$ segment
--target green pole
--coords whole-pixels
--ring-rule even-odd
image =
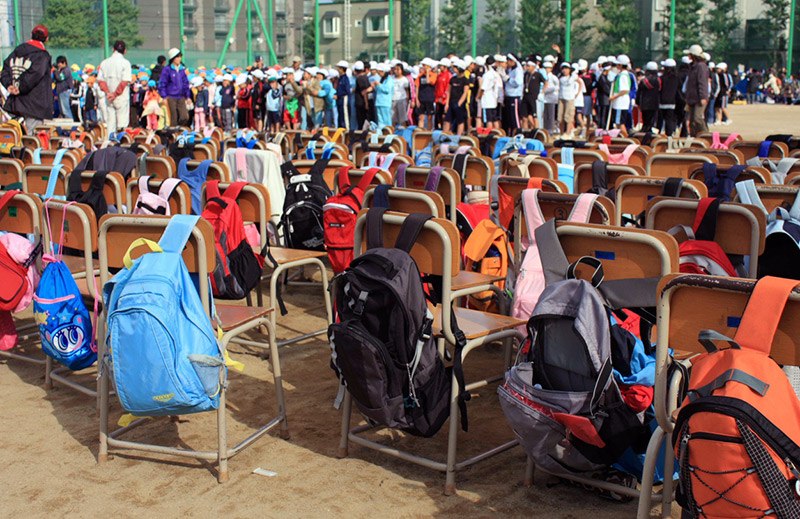
[[[317,67],[320,65],[319,52],[320,33],[319,20],[319,0],[314,0],[314,18],[315,40],[314,44],[315,46],[314,52],[315,54],[315,64]]]
[[[19,45],[22,41],[21,32],[21,25],[19,9],[19,0],[14,0],[15,36],[15,45]]]
[[[472,3],[471,31],[471,54],[474,58],[477,53],[477,4],[477,0],[473,0]]]
[[[104,34],[104,55],[106,59],[110,56],[109,45],[109,36],[108,13],[108,0],[103,0],[102,5],[103,16]]]
[[[790,12],[789,25],[788,46],[787,61],[787,76],[792,74],[793,43],[794,37],[795,6],[795,0],[791,0]]]
[[[226,37],[225,41],[218,63],[218,67],[222,67],[226,53],[230,43],[230,40],[233,34],[242,7],[245,0],[239,0],[234,16],[233,20],[228,33]]]
[[[183,0],[179,0],[179,21],[180,43],[180,50],[183,55],[184,52],[184,36],[185,32],[184,21],[184,9]]]
[[[674,42],[675,20],[676,0],[671,0],[670,18],[669,39],[669,58],[674,59]]]
[[[276,65],[277,61],[272,45],[273,31],[273,13],[272,0],[267,0],[268,24],[268,33],[264,36],[267,40],[270,52],[270,58],[269,62],[271,66]],[[257,13],[259,12],[258,1],[255,2]]]
[[[565,39],[565,53],[564,57],[567,62],[571,61],[570,60],[571,50],[571,27],[572,15],[571,10],[572,4],[572,0],[566,0],[566,7],[565,26],[566,30]]]
[[[247,22],[247,66],[251,65],[253,61],[252,36],[252,0],[247,0],[248,5],[247,6],[246,18]]]
[[[261,27],[266,36],[265,36],[268,46],[270,53],[270,61],[271,65],[277,64],[277,59],[272,42],[272,30],[270,24],[270,30],[271,31],[267,32],[266,24],[258,3],[258,1],[254,1],[255,10],[260,22]],[[270,15],[270,22],[272,21],[272,17]]]
[[[394,10],[393,8],[394,0],[389,0],[388,5],[389,29],[388,55],[389,59],[394,59],[394,41],[393,43],[394,35]]]

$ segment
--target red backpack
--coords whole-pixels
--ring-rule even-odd
[[[255,253],[246,239],[242,215],[236,200],[246,182],[237,182],[232,184],[220,195],[218,179],[207,183],[207,202],[201,216],[210,222],[214,229],[217,258],[217,265],[211,277],[214,297],[226,299],[242,299],[260,282],[264,263],[264,255]]]
[[[704,198],[699,201],[695,219],[691,228],[684,226],[677,226],[669,231],[672,235],[679,230],[683,230],[686,234],[688,239],[679,244],[680,265],[679,272],[684,273],[737,277],[736,270],[728,257],[719,244],[715,241],[717,216],[719,207],[722,200],[718,198]]]
[[[16,262],[10,255],[5,245],[0,241],[0,282],[0,310],[9,311],[15,310],[28,290],[29,284],[27,278],[27,265],[22,265]],[[0,213],[5,207],[19,191],[7,191],[0,200]]]
[[[338,174],[339,194],[329,197],[323,208],[323,224],[325,245],[334,274],[342,272],[348,267],[353,258],[355,226],[357,214],[361,210],[365,191],[380,169],[376,167],[368,169],[356,186],[351,185],[348,173],[351,167],[343,165]]]

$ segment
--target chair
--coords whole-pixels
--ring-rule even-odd
[[[751,280],[695,275],[680,275],[674,274],[664,277],[659,285],[658,324],[656,354],[655,410],[659,427],[654,434],[647,451],[644,480],[651,481],[658,447],[655,442],[663,438],[665,444],[671,446],[676,416],[681,404],[678,400],[679,388],[682,381],[679,369],[673,372],[669,368],[674,361],[670,356],[669,349],[681,350],[683,357],[706,352],[698,341],[699,331],[709,329],[733,337],[755,283]],[[800,365],[800,352],[797,347],[797,338],[800,333],[800,297],[796,290],[789,298],[773,340],[770,356],[780,365]],[[665,482],[662,494],[662,517],[671,517],[673,481],[669,479]],[[638,519],[650,518],[651,501],[643,490],[639,503]],[[667,448],[666,473],[671,473],[674,459],[670,448]]]
[[[323,298],[326,310],[327,323],[332,323],[332,312],[328,289],[327,269],[322,261],[326,256],[325,252],[269,246],[269,254],[265,259],[265,266],[273,269],[272,273],[266,276],[262,275],[262,280],[268,277],[270,282],[270,308],[276,308],[278,303],[280,277],[289,269],[309,265],[318,269],[320,273]],[[272,225],[270,219],[271,210],[269,193],[266,187],[260,184],[249,183],[244,186],[237,199],[244,222],[255,223],[259,229],[260,243],[257,252],[261,251],[269,242],[268,228]],[[277,347],[298,342],[326,333],[328,328],[320,330],[277,342],[277,336],[273,337]],[[260,282],[257,288],[257,306],[263,305],[263,296]],[[277,330],[277,313],[273,311],[270,315],[273,330]],[[220,182],[219,188],[222,195],[231,184]],[[205,204],[206,196],[206,183],[204,183],[201,198]]]
[[[738,182],[752,179],[757,184],[771,184],[771,176],[765,168],[749,166],[739,174],[734,182]],[[705,180],[704,170],[702,166],[693,169],[689,174],[689,179]],[[728,171],[731,166],[725,166],[719,165],[717,168],[717,172],[724,173]]]
[[[218,304],[215,309],[222,330],[221,349],[226,352],[228,343],[242,333],[264,326],[269,332],[270,363],[272,367],[278,411],[278,416],[259,428],[234,447],[228,448],[226,425],[226,389],[224,384],[220,391],[219,407],[217,411],[217,448],[213,451],[199,451],[187,448],[177,448],[119,439],[121,435],[149,421],[147,418],[138,418],[126,426],[110,432],[108,428],[109,410],[109,370],[102,370],[100,374],[100,445],[97,462],[103,464],[109,460],[109,449],[125,449],[195,458],[211,461],[216,460],[218,464],[218,480],[221,484],[229,479],[227,461],[280,424],[281,437],[288,438],[289,434],[287,423],[279,356],[272,325],[268,315],[274,309],[232,306]],[[99,249],[101,285],[109,280],[109,269],[124,268],[123,256],[133,242],[142,236],[157,242],[171,218],[158,216],[105,215],[100,224]],[[193,231],[183,255],[188,271],[198,275],[200,296],[204,307],[212,320],[209,280],[209,274],[215,264],[214,231],[207,221],[200,219]],[[98,357],[102,358],[106,350],[104,335],[98,343]]]
[[[369,185],[392,184],[392,175],[390,172],[383,170],[379,170]],[[351,168],[348,172],[348,177],[352,185],[356,185],[365,174],[368,168],[356,169],[358,168]],[[335,187],[334,192],[339,194],[339,171],[337,171],[334,177],[334,185]]]
[[[621,176],[644,176],[645,174],[643,167],[632,165],[628,165],[606,164],[607,178],[607,184],[609,189],[615,186]],[[593,187],[592,168],[592,164],[583,163],[575,166],[573,184],[575,193],[586,193]]]
[[[162,179],[177,177],[177,166],[173,158],[167,155],[150,155],[145,158],[146,175]],[[144,176],[143,172],[137,171],[137,176]]]
[[[332,159],[327,164],[323,173],[323,176],[329,188],[334,191],[336,187],[335,179],[341,167],[348,167],[355,168],[354,164],[348,160]],[[300,174],[308,173],[316,162],[315,160],[305,159],[296,159],[291,162]]]
[[[617,179],[615,186],[615,202],[617,213],[617,222],[622,222],[622,214],[637,215],[645,212],[649,200],[661,195],[666,179],[643,176],[623,175]],[[708,196],[707,188],[701,180],[684,180],[679,197],[698,200]]]
[[[401,164],[405,164],[408,166],[413,166],[414,162],[412,158],[407,155],[400,153],[395,156],[388,168],[388,170],[393,176],[397,169]],[[364,169],[369,168],[369,153],[361,156],[361,161],[356,163],[359,167]],[[378,153],[379,161],[388,154],[385,153]]]
[[[575,166],[586,163],[590,164],[598,160],[608,162],[608,155],[604,152],[596,149],[574,148],[573,153],[574,164]],[[562,163],[562,148],[551,148],[548,152],[548,156],[558,163]]]
[[[208,160],[218,160],[218,154],[216,151],[215,145],[207,143],[205,144],[199,143],[194,145],[194,155],[195,159],[199,161]]]
[[[192,209],[191,204],[191,194],[189,186],[182,182],[177,186],[169,200],[170,214],[190,214]],[[139,196],[139,178],[131,178],[127,180],[126,194],[126,198],[129,202],[129,210],[132,214]],[[148,187],[151,192],[158,192],[164,178],[150,178],[148,181]]]
[[[107,205],[114,205],[120,212],[126,205],[126,196],[125,181],[121,174],[113,171],[106,174],[103,191]],[[84,190],[88,189],[91,184],[95,171],[81,171],[81,188]],[[67,183],[69,183],[69,176],[67,176]]]
[[[231,172],[229,166],[224,162],[214,160],[209,166],[207,177],[208,180],[219,180],[222,182],[231,182]],[[187,162],[187,169],[192,170],[197,169],[203,159],[191,160]]]
[[[76,150],[67,150],[62,156],[60,162],[65,170],[72,171],[81,160]],[[52,166],[56,157],[60,150],[41,150],[40,155],[41,165],[47,165]],[[34,149],[26,148],[22,156],[22,160],[25,165],[34,165]]]
[[[756,183],[755,188],[761,201],[769,214],[776,208],[781,207],[790,210],[797,196],[800,186],[794,185],[769,185]],[[739,196],[736,192],[732,197],[732,202],[739,202]]]
[[[15,183],[21,183],[23,175],[24,164],[20,159],[12,158],[0,158],[0,186],[5,187]]]
[[[641,141],[637,138],[633,137],[609,137],[610,143],[613,146],[620,146],[623,148],[628,145],[634,144],[637,145],[641,145]],[[590,143],[594,143],[599,144],[603,143],[605,136],[595,136],[588,140]]]
[[[757,278],[758,257],[764,251],[766,220],[766,216],[759,207],[731,202],[720,204],[717,219],[715,240],[727,255],[749,255],[749,276],[753,279]],[[646,228],[667,231],[678,225],[692,226],[697,211],[698,201],[674,198],[656,197],[648,202],[646,212]]]
[[[646,167],[647,158],[654,152],[649,146],[638,145],[631,156],[629,158],[628,165],[644,168]],[[613,144],[608,147],[610,154],[621,154],[628,146],[624,144]]]
[[[444,202],[449,219],[455,224],[457,220],[456,207],[462,200],[461,185],[461,180],[458,174],[455,170],[449,168],[445,168],[442,173],[437,189],[437,193],[441,196]],[[427,178],[431,168],[425,167],[407,167],[405,171],[406,187],[412,189],[424,190]]]
[[[678,146],[678,150],[690,148],[708,149],[710,145],[704,139],[692,138],[687,138],[682,141],[679,139],[673,139],[669,137],[655,138],[649,143],[654,153],[664,153],[668,152],[671,143]]]
[[[342,160],[349,160],[349,154],[347,150],[343,145],[335,144],[331,151],[330,157],[333,159]],[[317,146],[314,157],[321,158],[322,154],[322,147],[317,142]],[[299,152],[299,157],[305,158],[306,156],[307,148],[302,148]],[[314,160],[313,158],[308,160]]]
[[[434,132],[421,129],[416,129],[413,133],[411,145],[411,155],[414,157],[428,146],[432,145],[433,135]],[[452,133],[442,131],[441,136],[452,136]],[[431,146],[431,152],[433,147]]]
[[[389,204],[389,210],[400,213],[410,214],[417,212],[428,214],[436,218],[445,218],[445,208],[444,201],[439,193],[407,188],[392,187],[387,193]],[[363,200],[363,207],[368,208],[373,206],[375,186],[368,188],[365,192]]]
[[[512,153],[501,156],[499,160],[500,166],[500,171],[501,175],[517,176],[525,166],[527,162],[527,175],[522,174],[521,176],[546,178],[549,179],[558,179],[558,163],[550,157],[543,157],[534,155],[522,156]]]
[[[495,169],[494,162],[486,156],[468,156],[465,163],[465,168],[463,174],[464,183],[465,185],[478,187],[482,189],[488,189],[490,180],[494,174]],[[452,169],[454,157],[453,155],[438,155],[433,165]]]
[[[458,272],[460,243],[458,231],[454,224],[447,220],[436,218],[426,222],[411,253],[422,273],[442,276],[442,304],[434,309],[434,334],[453,346],[457,343],[451,328],[451,309],[467,341],[461,352],[462,362],[474,348],[510,337],[522,341],[522,334],[514,328],[525,323],[521,320],[452,306],[451,284],[454,272]],[[489,457],[505,451],[517,445],[517,441],[513,440],[457,463],[457,440],[459,424],[458,385],[454,375],[450,381],[452,386],[446,463],[426,458],[363,438],[359,434],[376,428],[369,423],[350,428],[352,397],[345,391],[339,457],[347,457],[349,450],[349,442],[388,454],[419,465],[446,473],[445,495],[455,494],[455,473]],[[394,243],[406,215],[388,212],[383,214],[383,243]],[[366,211],[362,211],[356,223],[355,238],[355,256],[361,253],[364,243]],[[493,377],[467,384],[466,391],[474,390],[502,377]],[[440,356],[444,353],[440,347]]]
[[[687,154],[700,153],[704,155],[715,156],[718,160],[720,165],[728,166],[740,164],[745,164],[744,156],[741,151],[733,149],[723,150],[725,149],[700,149],[691,148],[687,149],[681,150],[681,154]]]
[[[384,138],[379,139],[377,143],[373,143],[366,141],[356,145],[351,150],[352,158],[354,163],[358,164],[362,164],[364,156],[368,156],[370,152],[394,153],[401,154],[405,154],[407,149],[403,138],[397,135],[392,135],[387,143]],[[388,152],[383,146],[388,145]]]
[[[746,161],[759,155],[761,145],[761,141],[738,141],[731,144],[730,148],[736,150],[741,151]],[[789,150],[787,144],[780,142],[772,142],[768,153],[767,158],[779,159],[784,158],[789,156]]]
[[[52,165],[28,165],[23,169],[22,182],[22,190],[27,193],[31,193],[43,195],[47,192],[47,187],[53,167]],[[67,172],[62,166],[57,173],[58,179],[55,184],[54,195],[66,196],[67,190]]]
[[[646,170],[648,176],[665,178],[670,177],[676,177],[689,178],[689,173],[699,166],[702,167],[702,163],[719,163],[717,157],[710,155],[701,154],[661,153],[656,152],[647,159]]]
[[[713,142],[713,132],[702,132],[698,134],[697,138],[706,141],[709,147],[710,147]],[[719,132],[718,135],[720,141],[725,142],[731,134]],[[739,142],[743,140],[742,136],[740,135],[732,142]]]

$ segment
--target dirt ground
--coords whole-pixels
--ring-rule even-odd
[[[612,503],[591,492],[543,479],[530,488],[522,486],[525,457],[518,447],[457,474],[458,495],[443,496],[444,475],[351,444],[349,458],[336,458],[341,416],[332,406],[338,384],[329,366],[329,346],[322,337],[280,349],[291,437],[290,441],[271,434],[230,461],[231,481],[219,485],[213,465],[188,459],[131,452],[119,452],[106,465],[96,465],[98,424],[94,399],[62,386],[48,391],[43,386],[43,367],[14,360],[0,361],[0,434],[5,446],[0,452],[4,488],[0,495],[0,508],[4,517],[183,517],[356,518],[389,515],[399,518],[433,517],[450,518],[475,517],[610,518],[635,517],[636,503]],[[233,444],[273,417],[276,409],[270,364],[239,346],[232,346],[232,357],[245,363],[244,373],[231,372],[228,396],[229,440]],[[478,390],[469,405],[470,431],[459,435],[459,459],[513,437],[498,404],[495,384]],[[216,427],[214,413],[181,417],[179,424],[157,419],[129,434],[130,439],[149,439],[165,445],[213,449]],[[720,127],[720,132],[737,131],[752,139],[773,132],[797,133],[799,108],[758,105],[731,107],[732,125]],[[279,318],[278,338],[324,328],[324,310],[320,292],[312,287],[291,287],[285,292],[290,314]],[[442,431],[432,439],[422,440],[389,433],[381,434],[381,441],[444,460],[446,437]],[[499,346],[490,346],[472,355],[465,365],[468,379],[501,370],[502,355]],[[258,467],[278,473],[272,478],[251,473]],[[122,414],[115,399],[111,414],[112,423]],[[75,378],[94,385],[92,373]],[[28,348],[30,355],[43,356],[38,348]]]

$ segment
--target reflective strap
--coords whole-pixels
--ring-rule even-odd
[[[735,186],[741,202],[746,204],[755,205],[761,208],[766,215],[767,211],[761,200],[756,189],[754,180],[748,178],[748,180],[737,182]]]

